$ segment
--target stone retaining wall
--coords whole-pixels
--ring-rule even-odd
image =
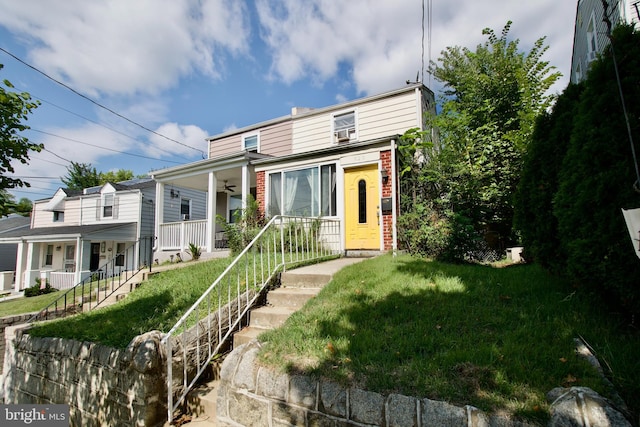
[[[166,419],[166,401],[165,368],[160,347],[161,333],[155,331],[136,337],[124,351],[92,343],[54,338],[37,338],[24,333],[24,326],[7,327],[7,340],[11,343],[7,348],[3,389],[6,404],[17,403],[28,403],[41,404],[54,403],[70,405],[70,420],[72,426],[93,426],[116,425],[151,426],[162,425]]]
[[[5,329],[10,326],[26,323],[35,313],[28,314],[24,314],[0,318],[0,374],[2,374],[3,364],[4,366],[5,348],[6,348],[5,341]]]
[[[471,406],[460,407],[445,402],[422,399],[396,394],[384,395],[355,388],[346,388],[331,382],[314,380],[306,376],[280,374],[254,363],[261,344],[254,341],[234,350],[223,363],[217,405],[217,420],[219,426],[375,426],[478,426],[525,427],[529,424],[503,417],[488,415]]]

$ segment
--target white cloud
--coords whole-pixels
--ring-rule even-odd
[[[401,86],[408,79],[413,81],[422,64],[422,4],[413,0],[398,0],[394,2],[374,2],[363,0],[342,1],[320,0],[301,2],[294,0],[258,0],[257,6],[264,39],[272,54],[272,75],[288,83],[308,78],[322,82],[335,77],[341,63],[349,65],[358,93],[370,94]],[[489,26],[499,34],[508,20],[514,21],[509,36],[521,39],[521,49],[529,49],[538,38],[546,35],[550,49],[544,57],[567,75],[569,70],[575,14],[575,2],[548,0],[529,2],[514,2],[510,0],[459,0],[455,2],[434,2],[431,32],[428,27],[428,13],[425,14],[425,68],[429,59],[428,33],[431,33],[431,60],[436,61],[447,46],[464,46],[473,50],[477,44],[487,41],[481,30]],[[569,80],[566,75],[556,87],[563,88]]]
[[[146,147],[146,152],[150,155],[167,157],[168,152],[175,156],[189,156],[193,158],[194,154],[200,155],[204,154],[206,157],[207,144],[206,137],[209,136],[206,131],[194,125],[180,125],[176,123],[165,123],[157,128],[156,132],[167,137],[167,139],[153,133],[149,138],[152,145]]]
[[[197,70],[216,78],[222,73],[224,53],[239,54],[247,51],[249,30],[244,4],[230,0],[177,1],[173,0],[125,0],[103,1],[67,0],[61,2],[0,0],[0,24],[30,41],[29,60],[35,66],[89,94],[119,94],[154,93],[174,86],[179,78]]]

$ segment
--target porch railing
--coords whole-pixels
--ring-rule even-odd
[[[221,350],[233,333],[240,330],[248,312],[278,273],[293,265],[328,259],[339,254],[341,240],[339,220],[280,216],[275,216],[266,225],[163,338],[161,343],[166,355],[167,371],[168,421],[172,420],[173,413],[184,400],[188,392],[194,385],[209,363]]]
[[[207,220],[196,220],[192,221],[185,221],[160,224],[159,229],[159,250],[186,250],[191,242],[200,247],[206,247],[207,225]]]
[[[75,276],[75,272],[52,271],[47,273],[50,286],[60,290],[73,288],[74,284]]]
[[[40,320],[46,320],[52,317],[59,317],[85,310],[91,310],[96,308],[130,280],[143,269],[147,267],[151,270],[153,250],[152,251],[154,237],[144,237],[130,245],[96,270],[88,273],[87,277],[82,280],[28,320],[28,323]]]

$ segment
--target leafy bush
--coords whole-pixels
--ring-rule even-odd
[[[247,198],[247,206],[243,209],[236,212],[232,223],[228,223],[222,216],[218,215],[216,221],[225,231],[229,247],[234,254],[241,252],[256,236],[264,225],[264,218],[259,209],[257,201],[250,195]]]
[[[36,284],[32,286],[25,289],[24,294],[25,297],[32,297],[36,296],[50,293],[58,291],[58,289],[51,287],[48,280],[43,288],[41,288],[41,281],[40,277],[35,279]]]
[[[472,260],[484,260],[484,251],[479,250],[482,246],[483,239],[474,228],[471,220],[463,215],[450,212],[440,213],[436,210],[422,204],[417,204],[412,211],[400,216],[398,223],[399,239],[410,253],[442,261],[457,262]]]

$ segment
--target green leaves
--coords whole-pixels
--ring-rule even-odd
[[[25,92],[17,93],[7,89],[15,88],[8,80],[3,79],[4,87],[0,86],[0,145],[1,149],[0,164],[0,191],[29,185],[20,179],[7,176],[15,171],[11,161],[18,161],[24,164],[28,163],[30,150],[38,152],[45,147],[41,144],[32,143],[20,133],[30,128],[22,122],[27,120],[30,113],[38,106],[39,102],[32,102],[29,94]],[[2,197],[0,201],[0,216],[8,215],[9,207],[6,203],[6,198]],[[0,69],[4,68],[0,63]]]

